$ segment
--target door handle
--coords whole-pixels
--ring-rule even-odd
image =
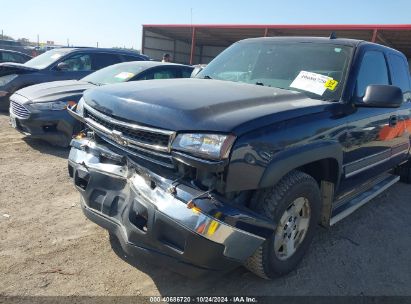
[[[389,119],[389,126],[391,127],[395,127],[397,125],[398,121],[398,117],[396,115],[392,115]]]

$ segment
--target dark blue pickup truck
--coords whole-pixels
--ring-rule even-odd
[[[81,195],[82,208],[88,218],[105,228],[117,239],[128,254],[137,258],[144,255],[188,274],[212,270],[221,270],[243,265],[260,277],[271,278],[287,273],[296,267],[306,253],[318,225],[332,226],[398,181],[410,182],[411,91],[408,64],[403,54],[393,49],[364,41],[328,38],[258,38],[237,42],[217,57],[193,79],[147,81],[108,86],[88,91],[71,113],[86,124],[87,130],[71,143],[72,147],[69,158],[69,173]]]

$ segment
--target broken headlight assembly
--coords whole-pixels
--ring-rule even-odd
[[[210,159],[215,160],[220,160],[227,159],[229,156],[231,148],[236,138],[235,136],[231,135],[213,134],[189,133],[183,133],[177,135],[173,142],[172,147],[173,150],[184,152],[188,154],[202,158]]]
[[[73,106],[70,107],[70,109],[75,110],[76,114],[82,117],[83,117],[84,111],[84,99],[82,96],[81,98],[77,104]]]

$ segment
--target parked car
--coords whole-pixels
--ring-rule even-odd
[[[185,65],[150,61],[138,61],[117,64],[104,68],[89,75],[79,80],[71,80],[51,82],[30,86],[22,89],[13,94],[10,98],[10,121],[12,126],[29,137],[42,139],[56,145],[67,147],[72,139],[72,135],[80,130],[81,124],[66,112],[66,106],[74,106],[82,96],[83,92],[87,89],[103,85],[133,81],[152,79],[184,78],[190,77],[193,67]]]
[[[72,113],[92,130],[84,138],[73,140],[69,160],[69,173],[81,195],[81,205],[86,216],[116,237],[127,254],[137,259],[143,254],[186,273],[228,269],[242,264],[262,278],[273,278],[295,269],[306,253],[319,223],[327,227],[337,223],[399,180],[411,182],[410,140],[411,124],[411,91],[407,60],[403,54],[385,46],[359,40],[291,37],[249,39],[235,44],[219,55],[198,74],[196,78],[123,84],[88,90]]]
[[[79,79],[87,75],[104,67],[118,63],[128,61],[144,61],[149,59],[147,56],[141,55],[134,52],[116,49],[84,48],[58,48],[42,54],[30,60],[23,64],[11,63],[0,63],[0,111],[6,111],[9,107],[9,98],[15,91],[28,86],[40,83],[62,80]]]
[[[20,52],[8,50],[0,49],[0,63],[6,62],[23,63],[27,62],[28,60],[32,59],[32,57],[26,54]]]

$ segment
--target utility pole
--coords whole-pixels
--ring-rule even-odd
[[[4,39],[3,29],[1,32],[1,40],[5,40]]]
[[[39,38],[39,34],[37,34],[37,46],[40,47]]]
[[[71,46],[70,45],[69,42],[69,38],[67,38],[67,47]]]
[[[96,45],[97,48],[99,48],[99,42],[97,42]]]

